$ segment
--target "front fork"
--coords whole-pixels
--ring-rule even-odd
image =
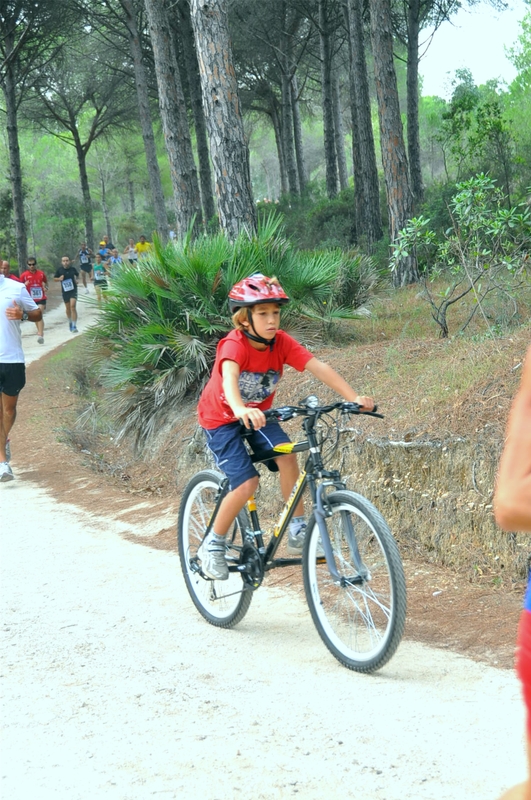
[[[339,487],[336,481],[326,481],[315,487],[315,494],[314,513],[321,537],[321,541],[329,571],[335,582],[343,583],[345,579],[338,572],[326,522],[326,518],[332,516],[332,512],[325,489],[329,486]],[[351,556],[358,575],[349,577],[349,582],[356,578],[361,581],[368,579],[368,571],[362,561],[350,515],[342,510],[341,515]]]

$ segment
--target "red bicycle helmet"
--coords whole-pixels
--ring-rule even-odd
[[[259,304],[274,302],[281,305],[289,303],[289,298],[279,284],[271,282],[271,279],[259,273],[246,278],[234,285],[228,294],[231,313],[236,312],[239,308],[249,307]]]

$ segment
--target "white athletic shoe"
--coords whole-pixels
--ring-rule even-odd
[[[42,336],[38,336],[37,341],[40,344],[44,344],[44,338]]]
[[[7,462],[0,462],[0,482],[7,482],[13,480],[14,476],[10,466]]]
[[[214,580],[227,580],[229,576],[229,569],[225,558],[226,546],[223,542],[214,542],[209,535],[198,550],[197,554],[201,561],[201,569],[206,576]]]
[[[288,536],[287,549],[288,553],[296,555],[302,555],[305,540],[307,531],[307,526],[305,522],[296,534],[294,534],[288,529]],[[320,558],[325,556],[320,538],[319,540],[316,552],[316,557]]]

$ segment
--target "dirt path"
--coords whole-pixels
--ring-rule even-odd
[[[390,664],[375,677],[352,674],[334,661],[321,644],[303,602],[278,590],[263,588],[255,597],[247,617],[234,632],[209,627],[190,606],[175,554],[134,545],[120,536],[125,526],[61,503],[30,481],[20,480],[2,486],[3,736],[2,796],[13,800],[142,799],[155,796],[225,800],[241,797],[372,798],[376,800],[490,798],[524,775],[523,712],[514,674],[412,643],[404,643]]]
[[[57,440],[56,417],[72,400],[70,389],[50,379],[58,370],[57,351],[30,367],[30,382],[20,399],[21,414],[13,435],[16,481],[0,486],[3,732],[2,796],[14,800],[96,800],[141,800],[153,796],[231,800],[239,797],[370,798],[374,800],[496,798],[504,788],[524,777],[523,710],[515,674],[416,643],[404,642],[390,664],[378,676],[367,677],[348,672],[328,654],[314,629],[300,592],[278,586],[260,589],[245,620],[232,632],[209,627],[193,610],[180,575],[178,560],[162,527],[175,525],[175,505],[157,490],[152,467],[146,470],[145,491],[136,494],[126,473],[114,479],[83,467],[79,454]],[[499,636],[510,607],[492,604],[492,589],[481,595],[472,587],[455,586],[443,570],[408,564],[410,609],[409,633],[463,649],[462,627],[471,643],[466,652],[485,651]],[[71,340],[62,306],[48,313],[45,346],[37,346],[31,325],[23,333],[28,362]],[[80,302],[80,330],[94,318],[94,309]],[[513,630],[504,636],[503,647],[512,649]],[[492,663],[505,651],[493,650]]]
[[[27,365],[29,365],[49,352],[68,341],[76,335],[71,333],[68,328],[68,323],[63,302],[62,302],[60,289],[57,284],[50,283],[48,308],[44,316],[45,327],[44,336],[44,345],[38,345],[36,327],[34,323],[27,322],[22,325],[22,341]],[[87,297],[81,288],[77,304],[78,316],[77,326],[80,334],[96,319],[97,308],[94,302],[95,297],[93,287]]]

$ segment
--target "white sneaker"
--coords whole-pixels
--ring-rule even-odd
[[[215,542],[209,535],[198,550],[197,554],[201,561],[201,569],[206,576],[214,580],[227,580],[229,577],[229,569],[225,558],[226,546],[223,542]]]
[[[7,482],[13,480],[14,476],[10,466],[7,462],[0,462],[0,482]]]
[[[42,336],[38,336],[37,338],[37,342],[40,344],[44,344],[44,338]]]
[[[88,288],[85,289],[85,294],[89,295],[88,294],[90,293]]]
[[[307,526],[305,522],[296,534],[292,534],[291,530],[288,530],[288,536],[287,549],[288,553],[295,555],[302,555],[305,540],[307,531]],[[325,554],[321,543],[321,539],[319,537],[316,553],[316,557],[319,558],[324,557]]]

